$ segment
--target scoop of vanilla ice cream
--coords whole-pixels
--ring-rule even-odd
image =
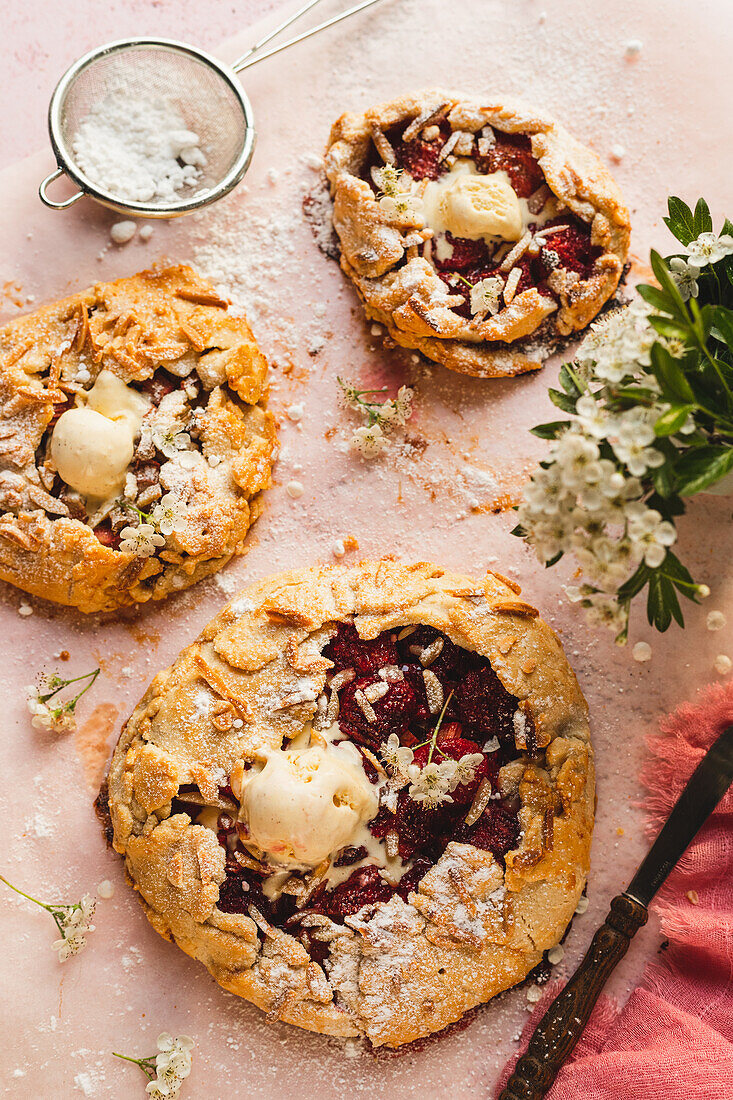
[[[77,406],[62,413],[53,431],[51,441],[51,455],[60,476],[70,487],[90,498],[105,499],[120,492],[124,485],[126,471],[133,455],[135,437],[140,429],[141,421],[150,404],[142,394],[128,386],[110,371],[102,370],[90,390],[77,396]]]
[[[351,841],[360,825],[372,819],[378,811],[378,791],[369,781],[362,768],[357,751],[349,744],[322,747],[314,745],[304,749],[274,750],[268,753],[263,769],[246,771],[242,779],[240,819],[247,825],[252,843],[280,864],[315,866]]]
[[[124,485],[126,470],[133,456],[133,437],[126,422],[111,420],[91,408],[77,407],[63,413],[54,428],[51,441],[51,456],[61,479],[72,488],[88,497],[104,499],[120,491]]]
[[[522,211],[518,197],[510,184],[508,175],[503,171],[490,174],[478,174],[472,165],[458,161],[451,171],[436,181],[431,181],[425,188],[423,201],[426,223],[436,233],[450,232],[453,236],[471,239],[498,238],[509,241],[519,239],[523,229]]]

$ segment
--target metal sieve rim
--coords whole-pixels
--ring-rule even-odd
[[[57,84],[50,101],[48,115],[49,136],[59,170],[67,175],[77,184],[81,191],[102,204],[118,212],[154,218],[170,218],[200,209],[230,192],[243,177],[251,162],[256,140],[253,111],[248,97],[231,69],[206,52],[176,40],[151,37],[133,37],[114,41],[89,51],[68,68]],[[245,124],[242,148],[233,165],[216,186],[209,189],[202,195],[174,202],[153,204],[134,201],[123,201],[113,194],[98,187],[76,166],[63,135],[62,117],[67,95],[73,83],[83,70],[102,57],[123,51],[129,48],[146,46],[165,49],[170,52],[182,54],[203,62],[216,71],[234,95],[241,108]],[[44,187],[60,173],[56,172],[42,182],[41,197],[46,204],[59,208],[70,205],[80,194],[62,204],[54,204],[44,193]]]

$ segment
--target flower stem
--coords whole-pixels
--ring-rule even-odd
[[[155,1063],[155,1056],[149,1056],[148,1058],[138,1059],[113,1051],[112,1055],[122,1060],[125,1060],[139,1066],[151,1081],[155,1078],[155,1073],[152,1067]]]
[[[447,708],[454,693],[452,689],[451,691],[446,699],[437,721],[430,743],[431,745],[427,763],[431,762],[436,745],[437,737],[442,725]]]

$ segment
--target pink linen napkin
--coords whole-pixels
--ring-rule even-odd
[[[571,1060],[564,1067],[547,1097],[556,1100],[733,1100],[733,792],[731,788],[679,863],[654,904],[669,944],[658,962],[648,965],[639,985],[621,1011],[607,998],[601,999]],[[733,719],[733,683],[708,686],[697,705],[685,704],[661,722],[661,733],[648,740],[652,758],[640,776],[647,789],[648,832],[653,837],[669,813],[684,784],[714,739]],[[534,1013],[521,1038],[523,1051],[539,1018],[560,987],[556,982]],[[497,1095],[514,1067],[516,1057],[505,1069],[497,1089]]]

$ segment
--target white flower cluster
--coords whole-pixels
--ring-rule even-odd
[[[673,279],[684,301],[698,297],[698,280],[701,270],[705,267],[718,262],[733,253],[733,237],[729,234],[716,235],[710,231],[701,234],[687,246],[687,260],[677,257],[670,260],[669,265]]]
[[[192,1063],[191,1051],[195,1045],[193,1039],[185,1035],[174,1037],[167,1033],[162,1033],[157,1040],[158,1052],[155,1059],[155,1078],[149,1082],[146,1088],[147,1093],[155,1100],[173,1100],[178,1097],[183,1080],[189,1076]]]
[[[398,736],[392,733],[379,754],[395,776],[410,782],[408,794],[414,801],[424,803],[427,807],[453,801],[450,793],[460,785],[471,782],[484,758],[481,753],[467,754],[456,760],[446,757],[440,763],[428,762],[422,767],[414,763],[414,753],[412,749],[401,745]]]
[[[149,516],[144,519],[142,512],[137,526],[128,525],[121,531],[120,551],[142,557],[153,556],[157,549],[165,545],[167,536],[184,531],[187,525],[187,507],[181,497],[170,491],[162,497]]]
[[[414,180],[393,165],[385,165],[381,167],[372,168],[372,178],[379,191],[378,206],[387,219],[398,223],[423,224],[423,203],[419,195],[413,193]]]
[[[590,385],[602,383],[593,393],[589,388],[577,400],[575,421],[553,442],[547,459],[525,487],[518,513],[519,524],[541,561],[548,563],[565,553],[575,554],[588,583],[566,589],[569,599],[583,603],[593,620],[621,629],[625,624],[626,611],[620,607],[615,594],[643,560],[650,569],[660,566],[677,535],[673,524],[643,502],[647,492],[641,480],[666,461],[663,452],[656,445],[654,423],[666,407],[659,396],[651,407],[636,405],[626,409],[608,408],[608,386],[643,377],[643,386],[658,395],[655,377],[648,372],[650,347],[658,337],[648,321],[648,308],[640,301],[595,323],[578,352],[578,376]]]
[[[32,716],[31,723],[34,728],[48,730],[58,733],[67,732],[75,727],[75,717],[73,711],[69,709],[67,704],[61,703],[52,706],[49,701],[45,701],[40,697],[45,693],[42,686],[29,685],[26,690],[27,707]]]
[[[91,923],[96,907],[96,900],[86,893],[78,904],[60,907],[52,909],[52,914],[60,933],[60,938],[52,944],[53,949],[58,951],[60,961],[64,961],[76,954],[86,946],[86,934],[93,932],[95,926]]]
[[[413,409],[413,390],[407,386],[401,386],[395,398],[380,402],[366,399],[381,391],[359,390],[353,384],[345,382],[339,378],[345,401],[350,408],[368,414],[369,423],[354,430],[350,440],[350,448],[365,458],[373,459],[382,454],[387,445],[387,434],[394,428],[404,426],[411,417]]]

